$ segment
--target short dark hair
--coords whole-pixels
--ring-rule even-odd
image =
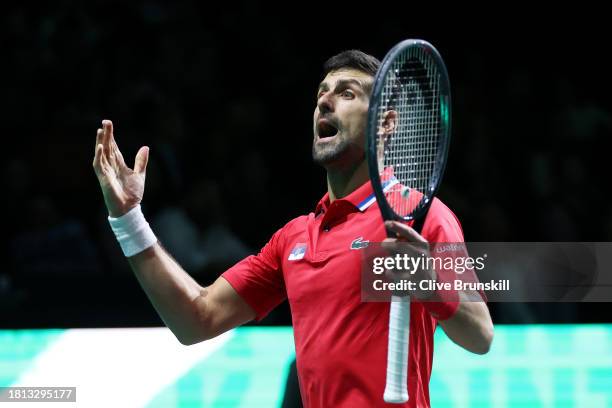
[[[326,76],[329,72],[344,69],[355,69],[361,71],[370,75],[375,76],[381,64],[379,60],[373,56],[365,53],[362,51],[353,49],[344,51],[330,58],[324,63],[323,70],[323,76]]]

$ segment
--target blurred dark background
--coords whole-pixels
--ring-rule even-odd
[[[2,116],[3,266],[0,270],[0,324],[1,328],[146,326],[162,324],[129,270],[108,225],[102,198],[91,165],[96,130],[104,118],[113,119],[118,143],[129,165],[141,144],[152,147],[143,210],[161,241],[202,284],[208,284],[236,260],[259,249],[275,231],[293,217],[311,211],[326,189],[324,171],[311,163],[312,113],[324,60],[343,49],[359,48],[381,59],[394,44],[405,38],[425,38],[437,47],[447,63],[453,91],[453,142],[441,196],[461,220],[467,241],[612,241],[612,210],[609,204],[608,157],[612,120],[606,26],[596,16],[536,16],[529,10],[477,10],[472,18],[433,19],[433,10],[404,12],[388,9],[377,18],[366,8],[324,5],[290,11],[253,2],[224,4],[149,1],[80,3],[63,1],[30,6],[5,4],[0,20],[2,51]],[[607,304],[491,305],[494,321],[512,323],[547,322],[608,322]],[[284,304],[263,322],[267,324],[290,324],[288,309]]]

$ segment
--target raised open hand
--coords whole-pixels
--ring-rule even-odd
[[[118,217],[124,214],[139,204],[143,198],[147,165],[149,153],[149,148],[145,146],[141,147],[137,153],[133,169],[129,168],[125,163],[124,159],[115,141],[113,133],[113,123],[109,120],[102,120],[103,129],[97,129],[95,153],[93,167],[101,187],[105,203],[111,217]]]

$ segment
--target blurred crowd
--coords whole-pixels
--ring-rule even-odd
[[[0,321],[4,326],[157,324],[157,319],[135,282],[107,223],[103,201],[91,165],[96,130],[103,118],[114,120],[117,141],[130,166],[139,145],[151,146],[143,210],[159,239],[178,261],[203,284],[211,283],[221,272],[246,255],[257,252],[275,230],[295,216],[311,211],[325,191],[324,171],[311,164],[312,115],[322,64],[327,57],[346,48],[360,48],[381,58],[392,44],[410,35],[399,31],[380,29],[378,37],[362,34],[315,42],[303,39],[292,21],[277,19],[255,3],[240,5],[233,10],[209,10],[203,4],[138,1],[117,10],[104,3],[48,5],[35,9],[13,4],[1,15],[0,32],[7,45],[3,54],[4,79],[1,112],[4,149],[1,172],[4,194],[4,267],[0,272]],[[612,210],[607,201],[608,151],[603,147],[612,130],[612,104],[606,99],[609,85],[595,78],[606,71],[562,58],[552,51],[534,63],[499,50],[468,48],[452,36],[428,32],[448,63],[453,89],[453,139],[441,197],[461,219],[467,241],[612,241]],[[270,317],[270,323],[290,323],[286,308]],[[566,318],[580,321],[585,316],[566,306]]]

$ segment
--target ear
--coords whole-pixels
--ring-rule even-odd
[[[382,118],[382,122],[380,132],[385,135],[391,135],[395,130],[398,118],[398,113],[394,110],[390,110],[385,112],[384,111]]]
[[[378,129],[378,136],[379,142],[377,148],[377,156],[380,169],[383,165],[383,158],[385,149],[389,143],[392,135],[396,128],[397,123],[398,119],[398,115],[397,111],[393,110],[388,110],[383,113],[381,126]]]

